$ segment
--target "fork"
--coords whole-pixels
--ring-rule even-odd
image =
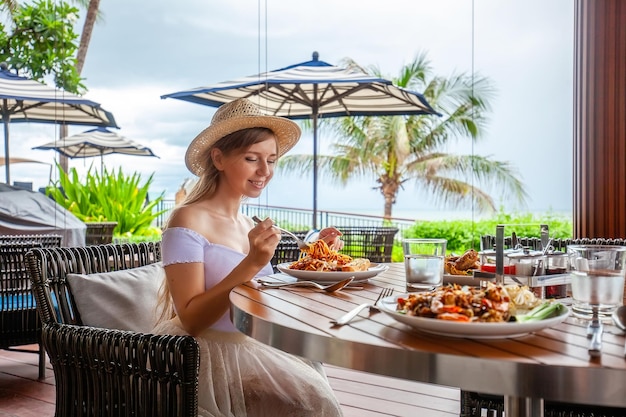
[[[348,278],[338,282],[328,285],[322,285],[316,282],[312,281],[303,281],[289,282],[287,283],[283,282],[277,283],[273,282],[269,282],[261,279],[257,279],[257,282],[267,288],[274,288],[297,287],[313,287],[330,293],[338,291],[351,284],[354,279],[354,276]],[[354,290],[358,288],[362,289],[362,287],[353,287]]]
[[[310,245],[300,238],[293,233],[274,224],[273,227],[281,231],[281,233],[289,235],[291,237],[296,240],[296,243],[299,249],[304,250],[308,250],[310,247]],[[255,223],[259,223],[263,221],[262,220],[256,216],[252,216],[253,221],[255,221]]]
[[[332,319],[331,322],[332,323],[339,326],[344,325],[348,323],[357,316],[360,312],[366,308],[369,308],[370,314],[374,314],[380,311],[377,304],[380,300],[393,294],[393,288],[389,287],[382,289],[378,296],[373,304],[365,303],[359,305],[342,316],[336,319]]]

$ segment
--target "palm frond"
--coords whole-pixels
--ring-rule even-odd
[[[523,204],[528,197],[515,169],[509,162],[492,160],[490,156],[468,155],[457,155],[444,152],[452,141],[477,141],[482,137],[488,122],[491,100],[496,93],[490,80],[479,74],[458,73],[448,77],[432,76],[431,65],[425,53],[418,53],[411,62],[402,67],[397,78],[393,79],[395,85],[422,92],[432,107],[441,113],[442,117],[411,115],[404,116],[358,117],[331,118],[322,120],[325,129],[329,129],[337,139],[331,146],[332,156],[318,156],[318,173],[344,185],[351,179],[370,176],[374,178],[385,202],[385,215],[390,216],[391,207],[400,191],[410,183],[425,191],[441,204],[454,206],[469,205],[483,212],[495,210],[493,199],[487,191],[501,188],[511,201]],[[278,164],[286,170],[306,174],[312,172],[312,156],[292,156],[282,158]],[[365,68],[347,57],[343,64],[384,78],[378,67]]]
[[[443,205],[457,207],[470,207],[474,209],[479,213],[494,213],[496,209],[493,199],[487,193],[471,184],[463,181],[445,177],[433,176],[435,177],[429,177],[426,183],[425,189],[433,199]]]

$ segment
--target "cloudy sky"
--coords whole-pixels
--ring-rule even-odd
[[[154,173],[152,192],[171,198],[185,179],[192,177],[182,162],[188,142],[209,124],[215,109],[173,99],[161,99],[160,95],[246,76],[309,60],[313,51],[318,51],[322,60],[335,65],[348,56],[364,66],[377,65],[389,77],[396,76],[400,68],[424,50],[437,74],[447,76],[473,70],[492,79],[497,91],[486,135],[472,151],[511,163],[517,170],[530,196],[527,207],[512,206],[506,195],[495,195],[498,204],[506,209],[569,212],[572,206],[572,167],[573,3],[569,0],[385,0],[318,0],[297,7],[289,0],[247,0],[227,1],[181,0],[175,2],[160,0],[105,0],[100,3],[104,19],[95,27],[83,74],[89,91],[85,97],[98,102],[115,115],[121,134],[151,148],[160,158],[105,156],[107,167],[141,174],[143,179]],[[320,181],[317,208],[382,214],[383,199],[373,190],[374,180],[351,183],[347,189]],[[51,126],[16,124],[11,128],[11,156],[29,157],[50,163],[57,157],[54,151],[31,150],[58,137],[58,130]],[[278,172],[261,203],[312,209],[312,178],[291,178]],[[399,196],[394,213],[419,219],[441,208],[409,185]],[[47,166],[24,164],[12,166],[11,180],[33,181],[36,187],[46,184],[49,173]],[[312,134],[307,131],[293,153],[312,153]],[[99,164],[98,160],[73,159],[69,164],[83,173],[91,163]],[[472,152],[471,148],[461,142],[450,147],[449,152]],[[319,132],[321,154],[332,139]],[[70,134],[81,133],[86,128],[70,127]]]

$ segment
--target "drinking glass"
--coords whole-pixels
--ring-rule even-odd
[[[430,291],[443,284],[443,279],[444,267],[447,239],[425,239],[404,239],[402,242],[405,262],[406,282],[406,290],[409,292]]]
[[[573,315],[590,320],[595,313],[602,319],[609,319],[614,310],[622,303],[624,289],[626,269],[626,247],[622,246],[600,245],[569,245],[567,248],[570,261],[571,286],[573,303],[572,308]]]

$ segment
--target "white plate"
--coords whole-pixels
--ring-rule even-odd
[[[464,285],[471,286],[480,286],[480,280],[473,277],[473,275],[461,275],[443,274],[443,285],[456,283],[462,286]]]
[[[453,337],[459,337],[480,339],[514,337],[522,336],[537,331],[554,326],[562,322],[569,315],[570,311],[565,305],[562,315],[539,321],[523,323],[516,322],[496,323],[478,323],[456,322],[424,317],[411,316],[397,312],[396,307],[398,297],[406,297],[408,294],[391,296],[383,299],[378,304],[381,310],[399,322],[406,324],[417,330],[434,334]]]
[[[299,280],[309,280],[319,282],[335,282],[343,280],[353,276],[355,282],[363,281],[373,277],[388,269],[388,265],[382,264],[371,264],[370,268],[366,271],[344,272],[329,271],[323,272],[313,271],[297,270],[289,269],[290,262],[278,264],[277,269],[283,273],[287,274],[296,278]]]

